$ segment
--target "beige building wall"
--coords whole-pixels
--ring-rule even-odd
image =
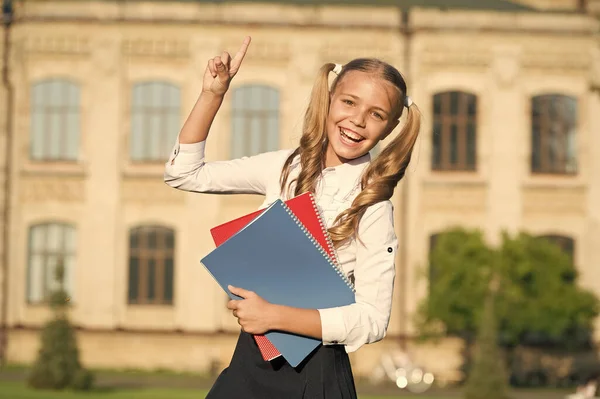
[[[398,9],[381,7],[302,7],[271,4],[127,3],[50,1],[21,3],[13,33],[12,79],[15,87],[15,140],[13,144],[13,200],[8,321],[11,327],[9,358],[12,362],[32,362],[37,349],[37,331],[50,314],[44,306],[26,303],[28,227],[42,221],[64,221],[77,226],[76,268],[71,318],[79,326],[84,362],[93,366],[206,370],[212,361],[227,364],[236,339],[237,325],[225,307],[226,297],[198,262],[213,247],[208,228],[258,208],[262,197],[197,195],[175,191],[162,183],[163,164],[139,166],[128,161],[131,84],[149,77],[179,84],[182,90],[182,123],[197,98],[206,61],[224,50],[235,52],[245,34],[254,37],[250,50],[233,86],[260,82],[280,88],[280,146],[293,147],[299,138],[303,113],[317,68],[324,62],[344,62],[359,56],[378,56],[398,66],[408,79],[409,93],[424,112],[424,125],[415,158],[395,196],[397,229],[404,248],[398,260],[398,278],[389,336],[383,342],[363,348],[351,356],[357,374],[367,373],[383,351],[400,345],[400,337],[413,335],[413,312],[426,293],[427,283],[419,277],[426,262],[430,235],[457,224],[482,228],[493,243],[502,229],[513,231],[525,228],[535,233],[560,233],[575,238],[582,284],[600,294],[600,147],[599,130],[600,94],[590,88],[592,81],[600,82],[600,57],[598,53],[597,21],[584,15],[412,9],[409,21],[411,35],[404,35]],[[37,164],[29,160],[30,85],[41,78],[65,76],[81,84],[82,130],[80,161],[74,164]],[[529,172],[530,132],[529,97],[551,91],[575,96],[579,102],[578,153],[580,172],[574,177],[532,176]],[[150,223],[168,226],[176,231],[174,306],[127,305],[128,233],[131,227]],[[432,172],[431,167],[432,94],[448,90],[464,90],[478,95],[477,171],[473,173]],[[455,341],[447,341],[437,346],[413,346],[414,357],[444,378],[453,379],[460,362]],[[229,158],[231,102],[226,101],[213,126],[206,153],[211,160]]]
[[[6,198],[6,190],[4,189],[6,181],[6,167],[7,163],[6,150],[6,144],[7,134],[6,129],[7,89],[4,83],[0,83],[0,161],[0,187],[3,187],[0,190],[0,287],[5,287],[6,277],[3,266],[5,257],[4,225],[9,221],[5,220]],[[2,329],[3,321],[1,310],[0,311],[0,345],[0,355],[7,349],[2,343],[3,335],[7,330]],[[4,40],[0,40],[0,63],[4,56],[5,50]],[[0,310],[6,303],[4,294],[0,296]],[[0,29],[0,34],[4,37],[5,33],[5,29],[3,25]],[[5,290],[0,288],[0,294]],[[2,78],[0,71],[0,79]]]

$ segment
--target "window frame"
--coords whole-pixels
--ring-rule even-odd
[[[169,81],[157,79],[155,80],[144,80],[135,82],[131,85],[130,94],[131,95],[129,116],[130,121],[129,137],[127,151],[130,164],[162,164],[168,159],[171,149],[182,126],[181,114],[182,106],[182,89],[180,85]],[[152,120],[158,114],[159,124]],[[149,139],[149,134],[156,135]],[[160,129],[155,132],[151,129]],[[153,144],[150,139],[155,140]]]
[[[54,276],[50,276],[50,270],[49,259],[55,256],[57,263],[59,259],[63,259],[63,265],[65,270],[63,284],[68,295],[73,300],[75,293],[75,274],[77,250],[77,229],[75,225],[67,222],[54,221],[31,224],[28,228],[27,235],[27,264],[26,287],[26,302],[29,304],[43,304],[47,302],[48,296],[54,288]],[[39,284],[42,291],[41,298],[33,299],[33,259],[39,255],[42,259],[42,263],[40,271],[42,280]],[[61,237],[58,239],[60,248],[57,250],[49,247],[49,230],[55,226],[59,229]],[[34,240],[36,231],[41,231],[39,234],[43,236],[43,247],[39,250],[35,248]],[[67,239],[70,233],[74,243],[69,244]]]
[[[579,174],[580,164],[578,145],[579,102],[576,97],[566,94],[553,92],[530,96],[530,155],[529,171],[534,176],[544,175],[561,176],[574,176]],[[556,123],[568,125],[569,121],[562,120],[557,122],[548,115],[558,111],[550,109],[556,104],[547,104],[553,101],[569,101],[573,107],[572,123],[571,130],[566,132],[562,131],[563,137],[555,138],[548,138],[552,135],[551,126]],[[560,141],[559,145],[554,147],[563,149],[563,160],[551,159],[552,149],[550,145],[545,143],[551,140]],[[571,141],[571,147],[572,154],[568,154],[569,141]],[[535,115],[541,107],[542,116]],[[547,103],[536,106],[536,102]],[[539,133],[535,132],[539,129]]]
[[[56,77],[37,80],[32,83],[30,87],[29,141],[28,156],[31,162],[42,163],[54,163],[59,162],[78,163],[80,158],[82,135],[82,108],[81,103],[82,91],[79,83],[67,78]],[[51,143],[56,142],[54,135],[59,136],[61,144],[57,154],[53,154]],[[51,127],[53,119],[58,121],[60,128],[56,133]],[[51,90],[59,90],[63,97],[59,98]],[[70,123],[73,123],[73,131],[69,130],[71,127]],[[38,150],[37,145],[43,147]],[[53,136],[48,139],[48,135]],[[43,140],[42,144],[38,140]],[[39,132],[35,131],[39,128]]]
[[[280,145],[280,135],[281,91],[276,87],[264,84],[247,84],[236,87],[232,92],[230,124],[231,128],[230,157],[234,159],[277,150]],[[255,105],[252,96],[258,96],[263,104]],[[253,131],[253,122],[260,125],[259,134]],[[240,129],[236,126],[239,117],[244,128]],[[270,130],[272,126],[276,126],[274,130]],[[243,140],[243,145],[239,143]],[[258,139],[258,144],[254,141]]]
[[[127,305],[154,305],[173,306],[175,301],[175,284],[176,262],[175,256],[176,236],[175,230],[167,226],[154,224],[145,224],[132,227],[128,232],[127,279]],[[156,235],[156,244],[153,248],[149,242],[151,233]],[[166,293],[167,282],[170,283],[170,299]],[[134,271],[133,258],[137,259],[135,276],[133,281]],[[170,259],[170,272],[168,268]],[[153,267],[154,273],[150,272]],[[135,247],[134,241],[138,244]],[[166,276],[170,273],[170,277]]]
[[[478,95],[471,92],[458,90],[437,91],[432,97],[432,134],[430,167],[433,172],[456,172],[475,173],[478,169],[478,161],[479,99]],[[452,126],[456,126],[455,135],[456,139],[454,161],[452,153]],[[455,113],[452,107],[456,103]],[[453,96],[458,97],[453,102]],[[472,140],[468,138],[472,133]],[[438,100],[440,104],[438,112]]]

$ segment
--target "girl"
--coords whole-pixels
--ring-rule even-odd
[[[264,207],[278,198],[285,200],[308,191],[314,193],[337,251],[339,263],[356,287],[355,303],[345,307],[322,309],[297,309],[269,303],[256,294],[239,287],[229,287],[232,292],[244,299],[229,301],[228,305],[241,326],[241,332],[230,364],[217,379],[207,398],[212,399],[321,398],[336,399],[357,398],[348,355],[363,345],[379,341],[385,336],[391,310],[397,243],[393,223],[393,208],[390,199],[397,184],[404,175],[419,131],[420,113],[407,96],[406,83],[394,67],[375,59],[356,59],[343,66],[327,63],[321,67],[307,108],[299,147],[293,150],[281,150],[229,161],[204,162],[204,148],[210,127],[233,77],[238,72],[251,40],[248,36],[233,59],[226,53],[209,60],[204,76],[202,92],[181,131],[165,171],[165,182],[173,188],[202,193],[251,193],[265,195]],[[323,344],[297,368],[293,368],[280,357],[270,362],[263,360],[251,334],[263,334],[271,329],[322,339]],[[404,108],[408,110],[407,122],[399,134],[371,163],[369,152],[377,143],[387,137],[398,124]],[[337,75],[330,88],[327,80],[331,71]]]

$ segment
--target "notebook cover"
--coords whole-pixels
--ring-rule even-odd
[[[277,200],[258,216],[202,259],[201,262],[226,293],[233,299],[240,299],[228,290],[226,286],[231,285],[254,291],[269,302],[293,307],[313,309],[343,306],[354,303],[354,292],[351,284],[341,272],[322,248],[283,201]],[[266,336],[293,368],[301,363],[321,342],[320,340],[279,331],[269,331]]]
[[[325,250],[332,259],[338,264],[335,249],[330,239],[323,221],[320,215],[312,193],[308,192],[286,201],[287,205],[307,229]],[[214,227],[210,231],[216,246],[220,245],[230,237],[241,229],[263,212],[263,209],[251,213]],[[254,338],[265,361],[272,360],[281,355],[275,347],[264,335],[255,335]]]
[[[285,202],[292,211],[326,251],[332,259],[338,263],[335,250],[325,227],[324,222],[321,218],[312,193],[307,192],[288,200]],[[241,229],[263,212],[264,208],[214,227],[210,231],[216,246],[220,245],[230,237]]]

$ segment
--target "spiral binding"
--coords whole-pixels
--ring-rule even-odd
[[[341,270],[341,264],[339,261],[336,250],[330,236],[324,223],[325,219],[320,209],[316,203],[316,201],[312,193],[309,193],[309,197],[311,200],[314,209],[318,216],[319,222],[322,232],[323,232],[327,242],[328,248],[333,255],[334,261],[337,267]]]
[[[327,252],[323,248],[314,238],[293,212],[291,210],[284,202],[280,202],[285,211],[291,216],[294,221],[311,241],[337,273],[344,281],[351,290],[355,292],[354,286],[348,278],[341,270],[331,259]]]

